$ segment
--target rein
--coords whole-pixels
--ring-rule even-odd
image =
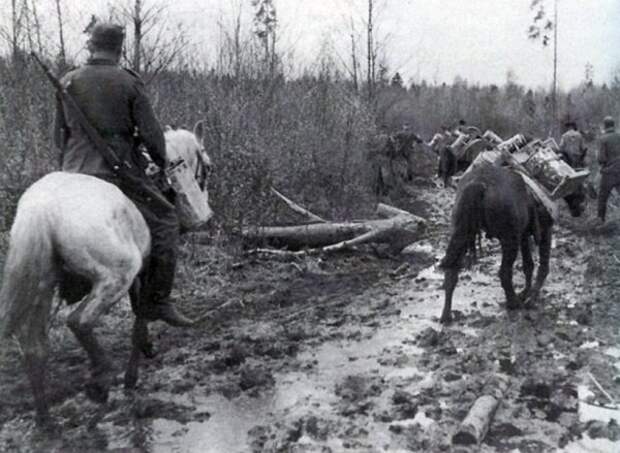
[[[207,166],[202,156],[203,149],[196,149],[197,164],[195,170],[194,176],[198,183],[199,187],[203,190],[205,189],[208,171]]]

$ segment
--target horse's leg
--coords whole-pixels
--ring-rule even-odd
[[[148,355],[144,352],[145,344],[148,343],[148,321],[140,317],[135,317],[132,333],[132,348],[125,374],[124,383],[126,389],[131,389],[135,388],[138,378],[140,361],[142,354]]]
[[[87,388],[87,395],[93,400],[99,402],[107,402],[108,392],[114,373],[112,365],[96,338],[93,331],[96,320],[103,314],[115,303],[119,301],[128,290],[130,285],[126,276],[114,275],[107,275],[95,283],[91,292],[68,317],[67,323],[70,328],[82,346],[86,351],[89,357],[93,371],[93,380]]]
[[[143,282],[142,281],[142,274],[135,279],[129,291],[130,298],[133,311],[136,317],[134,321],[132,332],[132,349],[126,370],[124,382],[126,389],[134,389],[139,375],[139,366],[142,353],[149,358],[154,356],[153,348],[148,338],[148,321],[139,315],[140,311],[140,300],[142,293]]]
[[[541,237],[539,245],[539,264],[534,284],[526,303],[526,308],[532,308],[537,300],[541,289],[548,274],[549,270],[550,255],[552,238],[552,224],[545,224],[541,226]]]
[[[524,302],[529,295],[531,288],[533,271],[534,269],[534,263],[530,247],[530,240],[529,236],[523,236],[521,243],[521,251],[523,267],[523,271],[525,276],[525,286],[522,292],[519,296],[519,301]]]
[[[141,301],[145,296],[147,285],[146,281],[147,271],[145,269],[136,277],[129,290],[129,295],[133,313],[136,317],[136,321],[140,318],[144,318],[142,314],[145,307],[141,307]],[[148,358],[152,358],[156,356],[153,345],[148,338],[148,321],[144,323],[144,327],[140,329],[141,335],[135,337],[136,343],[132,343],[137,345],[139,350]],[[146,298],[150,297],[148,294]],[[134,327],[136,325],[134,321]]]
[[[445,324],[449,324],[452,320],[451,308],[452,302],[453,293],[457,284],[459,271],[458,267],[445,268],[444,278],[445,300],[443,310],[440,319],[440,323]]]
[[[515,309],[519,307],[519,303],[514,290],[513,281],[513,266],[518,254],[518,241],[510,240],[501,242],[502,252],[502,260],[499,273],[501,284],[506,296],[507,309]]]
[[[49,407],[45,393],[48,348],[47,335],[47,324],[49,316],[49,310],[41,310],[41,312],[31,314],[26,325],[23,326],[18,333],[18,339],[23,351],[23,358],[24,364],[33,394],[37,424],[41,426],[47,427],[51,426],[52,421],[49,414]]]

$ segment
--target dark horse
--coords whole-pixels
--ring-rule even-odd
[[[508,309],[530,308],[536,300],[548,273],[552,234],[553,219],[545,208],[528,191],[522,177],[507,168],[488,165],[483,165],[466,174],[459,183],[455,205],[452,214],[452,230],[446,254],[440,265],[445,271],[445,302],[440,322],[449,323],[452,319],[451,312],[452,296],[458,280],[458,272],[468,251],[475,257],[476,249],[476,241],[482,231],[486,232],[487,237],[500,239],[502,258],[499,275],[506,297]],[[518,255],[521,250],[525,280],[525,287],[522,293],[516,294],[513,285],[513,265]],[[572,216],[576,217],[582,214],[583,193],[565,197]],[[533,237],[539,248],[539,267],[533,287],[532,278],[534,268],[529,237]]]
[[[438,176],[444,183],[444,187],[448,187],[450,183],[450,178],[456,174],[467,169],[471,162],[461,159],[457,159],[456,157],[449,147],[442,147],[439,151]]]
[[[489,142],[477,136],[467,144],[458,158],[449,146],[443,146],[439,151],[438,177],[443,180],[444,187],[448,187],[450,183],[450,178],[460,172],[465,171],[478,155],[483,150],[492,148]]]

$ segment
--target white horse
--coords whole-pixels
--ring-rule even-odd
[[[86,388],[90,398],[105,402],[113,376],[111,365],[92,331],[99,317],[129,292],[133,304],[139,303],[139,276],[150,250],[150,234],[146,222],[134,204],[114,185],[93,176],[55,171],[43,177],[26,190],[20,199],[10,235],[9,250],[5,265],[3,286],[0,292],[0,339],[16,334],[24,352],[24,362],[33,393],[37,420],[43,423],[49,422],[49,410],[45,394],[45,383],[47,348],[47,331],[55,289],[63,284],[63,275],[79,275],[78,284],[64,290],[77,298],[65,297],[66,301],[78,303],[66,322],[90,357],[93,377]],[[182,157],[197,176],[207,173],[200,168],[211,163],[203,149],[203,125],[199,121],[192,132],[185,130],[168,131],[165,135],[169,162]],[[134,347],[125,377],[125,385],[132,388],[136,382],[139,355],[147,345],[147,322],[137,317],[132,338]]]

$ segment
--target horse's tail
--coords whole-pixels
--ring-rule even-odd
[[[440,266],[444,268],[452,268],[459,267],[464,256],[469,251],[474,258],[476,257],[476,240],[480,235],[484,217],[483,204],[484,195],[486,190],[486,185],[480,182],[475,182],[465,186],[455,206],[452,221],[453,230],[451,235],[446,253],[441,262]]]
[[[11,229],[9,249],[4,268],[3,284],[0,290],[0,339],[8,337],[25,322],[45,322],[49,315],[55,284],[54,255],[52,239],[49,223],[40,207],[31,205],[18,208],[16,217]]]

